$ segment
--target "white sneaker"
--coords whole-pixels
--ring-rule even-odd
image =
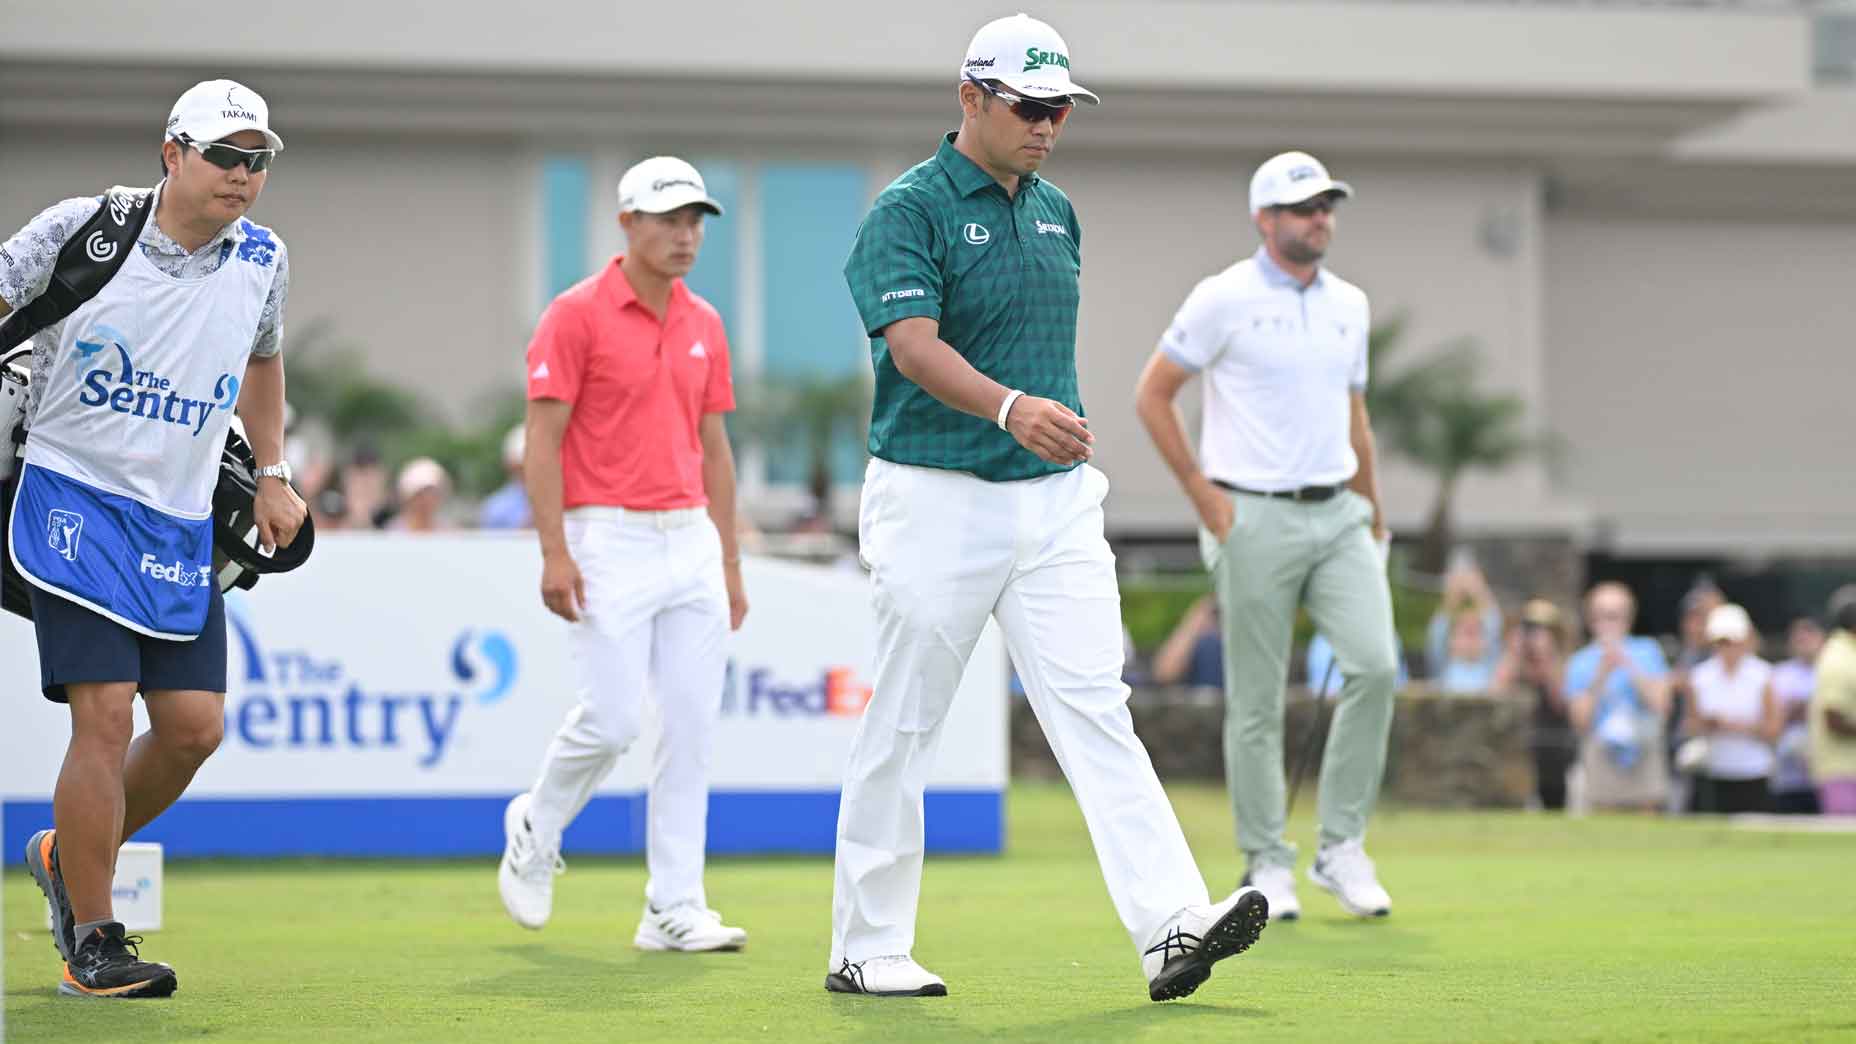
[[[1300,911],[1292,869],[1285,866],[1267,864],[1252,869],[1243,878],[1241,885],[1254,887],[1263,894],[1267,901],[1271,920],[1290,921],[1299,919]]]
[[[827,974],[825,988],[832,992],[886,996],[947,996],[947,989],[943,980],[918,964],[907,954],[874,957],[861,962],[843,961],[837,971]]]
[[[702,951],[738,951],[747,942],[747,931],[723,924],[718,912],[693,903],[684,903],[657,911],[647,901],[634,940],[634,946],[640,950],[697,952]]]
[[[1321,847],[1308,873],[1309,879],[1320,887],[1333,894],[1347,912],[1358,917],[1384,917],[1390,914],[1391,901],[1388,894],[1377,880],[1374,865],[1358,839]]]
[[[506,910],[518,924],[531,929],[541,929],[551,917],[553,878],[566,870],[557,848],[543,850],[526,820],[531,796],[525,792],[515,797],[507,804],[504,821],[506,845],[499,871],[499,890]]]
[[[1213,963],[1244,952],[1257,941],[1270,919],[1269,901],[1257,887],[1243,887],[1219,904],[1186,907],[1155,935],[1153,943],[1143,954],[1143,969],[1148,978],[1150,999],[1157,1002],[1189,996],[1209,977]]]

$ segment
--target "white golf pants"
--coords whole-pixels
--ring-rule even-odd
[[[831,964],[912,952],[924,851],[923,792],[951,700],[988,616],[995,617],[1038,720],[1081,808],[1115,909],[1138,950],[1184,906],[1208,903],[1206,887],[1127,710],[1119,594],[1101,508],[1108,480],[1091,466],[1032,480],[992,483],[965,473],[871,461],[860,511],[861,554],[872,571],[877,640],[874,686],[851,751],[838,821]]]
[[[644,513],[599,506],[569,509],[564,534],[585,582],[586,604],[580,620],[570,625],[579,701],[548,748],[531,800],[530,824],[544,844],[554,844],[641,731],[646,691],[655,698],[661,727],[648,794],[647,831],[648,900],[660,909],[688,901],[706,905],[703,884],[708,783],[713,734],[725,680],[728,613],[719,536],[704,508]]]

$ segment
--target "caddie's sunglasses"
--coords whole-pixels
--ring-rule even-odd
[[[1017,117],[1028,123],[1034,124],[1047,119],[1060,128],[1076,105],[1073,97],[1063,96],[1046,101],[1034,100],[1003,89],[989,82],[972,77],[967,78],[986,93],[1006,103]]]
[[[245,165],[250,173],[255,174],[267,171],[274,161],[277,150],[271,148],[247,149],[219,142],[201,143],[183,135],[176,138],[178,142],[199,152],[206,161],[222,169],[231,170],[241,164]]]
[[[1321,196],[1298,204],[1278,206],[1277,210],[1287,212],[1301,218],[1307,218],[1312,217],[1319,213],[1333,213],[1336,205],[1335,200],[1327,196]]]

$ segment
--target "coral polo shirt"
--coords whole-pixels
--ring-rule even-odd
[[[602,504],[637,510],[663,510],[706,505],[699,424],[703,415],[734,409],[727,340],[719,313],[680,280],[674,281],[666,315],[661,319],[638,299],[620,266],[621,255],[600,272],[560,294],[545,311],[527,350],[528,399],[557,399],[573,406],[562,444],[563,508]]]

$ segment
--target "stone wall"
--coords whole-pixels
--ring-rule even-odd
[[[1399,695],[1389,742],[1385,797],[1406,803],[1439,807],[1521,807],[1533,789],[1533,769],[1528,747],[1531,731],[1531,702],[1507,696],[1442,696],[1414,686]],[[1163,780],[1223,781],[1222,729],[1224,704],[1218,691],[1206,689],[1140,689],[1129,703],[1135,726]],[[1054,779],[1061,774],[1026,700],[1013,701],[1011,720],[1012,773],[1019,778]],[[1285,772],[1302,755],[1312,730],[1317,728],[1317,702],[1304,691],[1292,688],[1285,712]],[[1320,750],[1311,754],[1302,789],[1310,795],[1320,769]]]

